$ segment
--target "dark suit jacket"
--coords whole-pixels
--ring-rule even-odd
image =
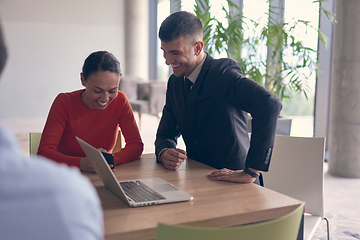
[[[254,81],[244,77],[242,71],[235,61],[228,59],[214,59],[208,55],[204,63],[200,73],[189,94],[185,97],[184,90],[184,78],[173,75],[169,78],[167,87],[166,100],[161,120],[158,129],[155,144],[157,158],[163,148],[175,148],[178,136],[182,135],[185,143],[188,157],[218,169],[227,168],[234,170],[243,169],[245,165],[251,168],[264,171],[268,171],[273,146],[277,120],[282,106],[278,98]],[[247,123],[247,111],[253,118],[251,144],[248,136]]]

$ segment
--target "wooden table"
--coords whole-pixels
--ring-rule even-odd
[[[115,174],[118,180],[126,180],[140,178],[160,177],[193,196],[193,200],[186,202],[131,208],[106,188],[96,174],[86,174],[98,191],[104,212],[104,230],[106,239],[116,239],[137,240],[154,238],[158,222],[196,226],[217,227],[225,227],[274,219],[285,215],[296,209],[302,202],[255,184],[242,184],[210,180],[207,176],[214,170],[213,168],[192,160],[186,160],[177,171],[166,170],[161,164],[156,164],[155,154],[145,154],[139,159],[129,163],[117,166]]]

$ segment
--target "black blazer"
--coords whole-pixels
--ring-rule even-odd
[[[208,55],[197,79],[188,95],[184,95],[184,78],[173,75],[169,78],[167,87],[166,100],[156,137],[155,145],[157,158],[163,148],[176,148],[177,139],[181,134],[185,143],[188,157],[218,169],[225,167],[234,170],[243,169],[245,165],[251,168],[264,171],[268,171],[273,146],[277,120],[282,107],[279,99],[254,81],[244,77],[242,71],[235,61],[228,59],[214,59]],[[252,135],[250,144],[247,127],[247,111],[252,117]]]

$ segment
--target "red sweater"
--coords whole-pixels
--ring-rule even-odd
[[[92,109],[85,106],[81,99],[81,93],[83,89],[68,93],[60,93],[54,101],[50,110],[42,135],[38,151],[38,154],[60,163],[64,163],[70,166],[74,166],[79,167],[80,159],[86,156],[74,136],[77,136],[96,148],[101,148],[106,149],[110,153],[115,145],[118,132],[118,128],[120,127],[126,143],[125,147],[118,152],[114,153],[115,165],[128,162],[138,158],[142,154],[143,148],[143,144],[133,113],[132,109],[124,93],[119,91],[117,96],[104,110]]]

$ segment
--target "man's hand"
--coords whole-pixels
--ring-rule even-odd
[[[176,149],[170,148],[172,149],[167,149],[162,152],[159,160],[163,163],[164,167],[167,169],[173,170],[177,170],[181,164],[185,160],[187,159],[186,151],[185,151],[181,149]]]
[[[225,181],[241,183],[252,183],[257,179],[250,176],[250,175],[246,173],[242,170],[232,170],[224,168],[225,169],[218,170],[213,172],[209,175],[212,179],[220,181]]]

